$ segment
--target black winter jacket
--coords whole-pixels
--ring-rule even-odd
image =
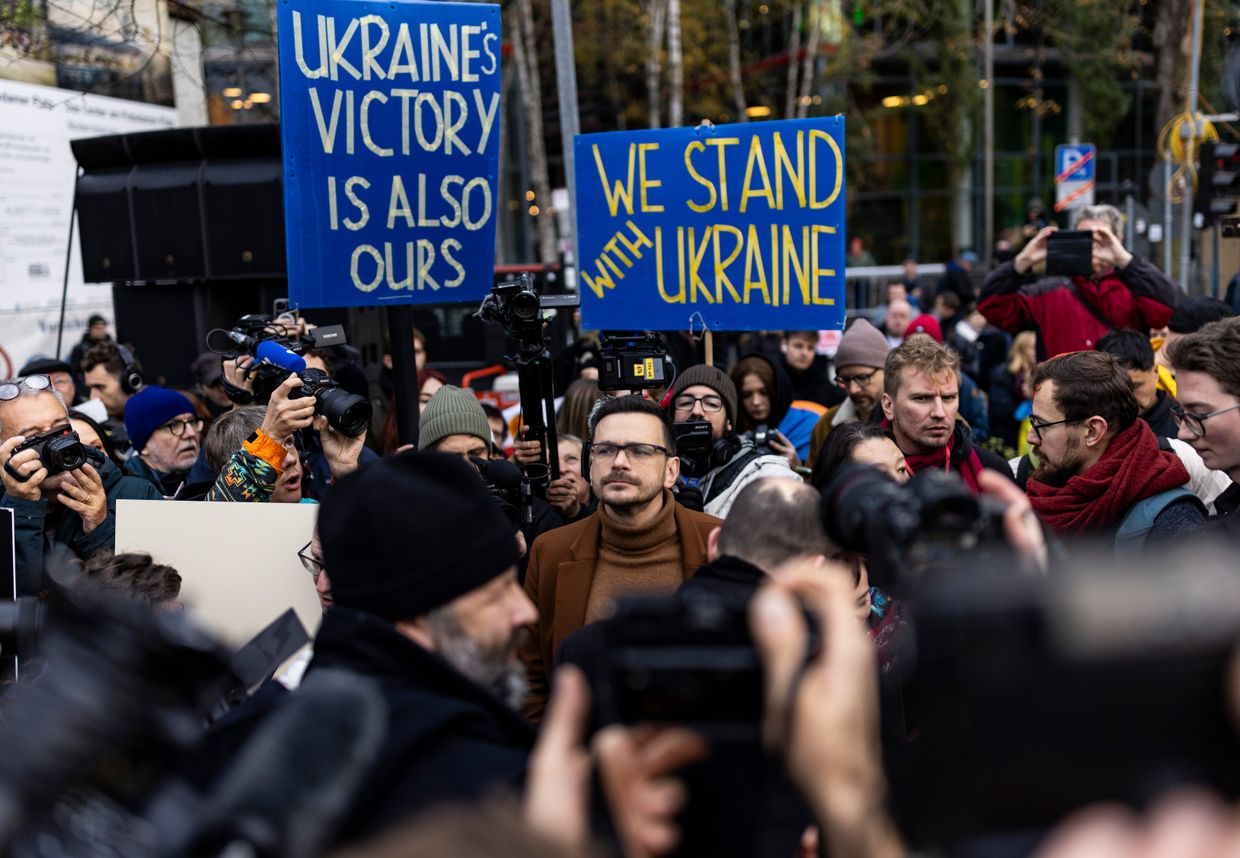
[[[308,671],[329,667],[355,672],[378,682],[388,708],[388,732],[384,744],[343,822],[338,840],[348,842],[369,838],[434,805],[450,802],[475,802],[494,792],[522,787],[535,738],[535,730],[514,710],[433,654],[399,633],[390,621],[336,605],[326,613],[314,644],[314,657]]]
[[[116,503],[120,499],[162,500],[162,495],[154,485],[145,479],[126,475],[100,452],[87,445],[86,450],[90,464],[98,471],[104,486],[108,513],[106,519],[89,534],[84,533],[81,517],[58,504],[50,504],[45,500],[31,501],[0,494],[0,507],[12,508],[15,516],[15,540],[17,595],[37,595],[44,587],[44,573],[46,561],[52,554],[67,551],[84,560],[99,551],[114,549]]]

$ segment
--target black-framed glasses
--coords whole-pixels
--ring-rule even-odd
[[[1040,439],[1044,429],[1059,425],[1081,422],[1080,418],[1067,418],[1059,421],[1047,422],[1038,422],[1030,418],[1030,434],[1036,434]]]
[[[156,429],[165,429],[172,435],[178,438],[183,436],[187,427],[192,426],[197,434],[201,434],[205,425],[202,418],[194,418],[189,420],[175,419],[164,424]]]
[[[297,554],[303,566],[316,580],[324,572],[324,567],[323,562],[313,557],[310,551],[313,543],[313,539],[300,549]]]
[[[592,460],[602,463],[612,463],[622,450],[632,462],[648,462],[654,459],[660,453],[667,456],[673,455],[672,451],[659,445],[643,443],[617,444],[604,442],[592,445],[590,455]]]
[[[1208,419],[1240,408],[1240,404],[1233,405],[1204,415],[1191,414],[1185,411],[1177,404],[1171,405],[1171,413],[1178,426],[1186,426],[1193,435],[1199,438],[1204,437],[1206,433],[1204,422]]]
[[[717,413],[724,407],[722,398],[716,395],[710,395],[698,397],[688,394],[683,394],[675,398],[674,403],[675,409],[688,412],[693,410],[696,404],[700,402],[705,413]]]
[[[48,375],[39,374],[23,377],[19,377],[0,383],[0,401],[11,401],[20,395],[22,388],[34,391],[48,390],[52,388],[52,382]]]
[[[877,368],[868,373],[858,374],[850,376],[837,375],[835,379],[837,385],[842,388],[847,388],[852,384],[856,384],[860,387],[867,385],[879,370]]]

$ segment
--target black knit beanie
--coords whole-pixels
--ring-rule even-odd
[[[737,396],[736,387],[727,374],[715,367],[704,364],[697,364],[682,371],[675,379],[672,389],[673,399],[690,386],[703,385],[713,388],[724,401],[727,420],[734,425],[736,424]]]
[[[325,497],[318,520],[318,531],[335,604],[397,621],[423,615],[483,585],[519,562],[514,532],[473,467],[456,455],[408,452],[372,464],[340,480]]]

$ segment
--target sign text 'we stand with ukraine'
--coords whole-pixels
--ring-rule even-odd
[[[835,117],[718,126],[580,135],[575,141],[582,325],[586,328],[680,330],[705,326],[712,330],[824,329],[843,328],[845,244],[844,119]]]
[[[500,13],[497,4],[281,0],[278,13],[285,210],[290,300],[302,307],[379,305],[389,303],[440,303],[479,299],[489,292],[493,281],[500,119]]]

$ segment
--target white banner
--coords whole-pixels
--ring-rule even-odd
[[[8,377],[32,355],[55,352],[76,170],[69,141],[78,138],[176,127],[176,109],[5,80],[0,80],[0,373]],[[84,331],[89,315],[97,311],[113,322],[110,284],[83,284],[79,241],[75,232],[69,267],[67,308],[61,357],[66,356]]]

